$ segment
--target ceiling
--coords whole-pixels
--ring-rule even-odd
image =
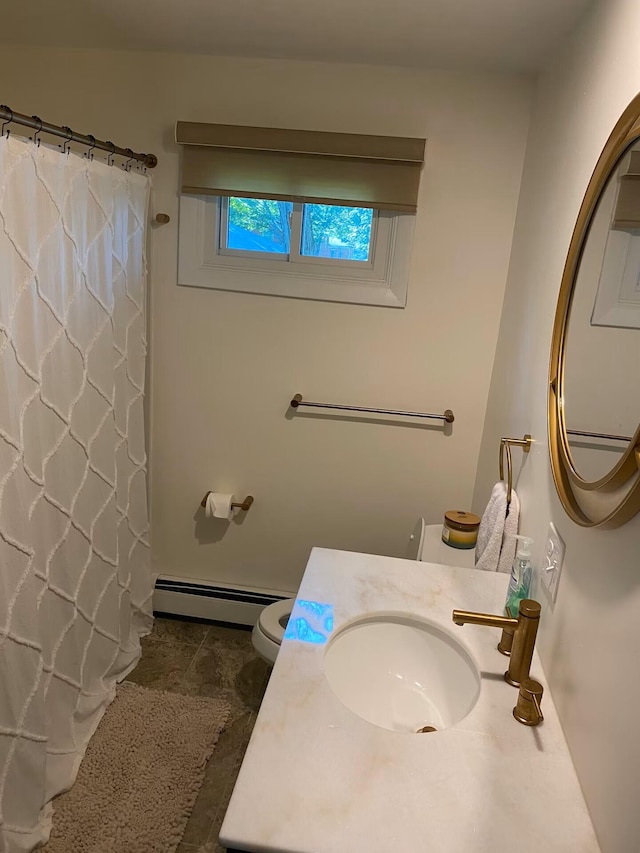
[[[424,68],[428,67],[488,69],[530,72],[539,68],[547,54],[572,27],[591,0],[48,0],[2,0],[2,23],[0,43],[29,44],[65,47],[122,49],[335,61]]]

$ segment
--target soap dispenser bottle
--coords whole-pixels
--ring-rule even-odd
[[[519,535],[515,537],[518,541],[516,553],[512,566],[505,604],[506,608],[515,619],[518,615],[520,601],[529,598],[532,577],[531,547],[533,542],[531,538]]]

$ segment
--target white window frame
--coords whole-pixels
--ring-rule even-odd
[[[303,256],[299,252],[302,219],[301,208],[296,223],[292,217],[291,255],[254,251],[228,250],[220,245],[221,230],[226,224],[225,216],[228,203],[215,196],[185,195],[180,196],[178,281],[179,285],[308,299],[405,308],[415,216],[376,210],[373,220],[370,258],[368,262],[340,259]]]

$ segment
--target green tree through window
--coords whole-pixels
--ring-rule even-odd
[[[353,260],[367,262],[370,256],[373,213],[371,209],[336,205],[304,204],[300,253],[305,256]],[[273,200],[231,197],[229,201],[229,248],[289,253],[290,247],[292,203]],[[251,243],[251,235],[264,241],[258,246]]]
[[[310,256],[333,257],[367,262],[369,256],[373,210],[366,208],[350,207],[334,205],[304,204],[302,242],[301,254]]]
[[[287,254],[290,249],[290,219],[293,203],[272,200],[232,197],[229,200],[229,223],[237,228],[267,239],[275,245],[272,251],[279,251]],[[231,248],[246,248],[242,245],[230,245]],[[241,237],[235,234],[235,242],[241,241]]]

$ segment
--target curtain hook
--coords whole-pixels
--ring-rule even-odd
[[[62,128],[65,132],[65,139],[62,145],[62,153],[68,155],[70,152],[70,146],[73,136],[73,132],[71,128],[67,126],[62,126]]]
[[[97,143],[96,138],[92,134],[88,134],[87,137],[91,142],[91,145],[85,155],[89,160],[93,160],[93,151]]]
[[[131,167],[130,165],[132,161],[134,158],[134,153],[131,148],[126,148],[126,152],[130,155],[128,159],[125,163],[123,167],[126,171],[130,171]]]
[[[114,159],[116,148],[115,144],[111,141],[107,141],[107,144],[111,147],[111,151],[107,158],[107,163],[110,167],[114,165]]]
[[[4,110],[10,114],[10,118],[2,123],[0,131],[0,137],[4,135],[5,128],[13,121],[14,114],[12,109],[6,105],[0,105],[0,109]],[[10,132],[8,129],[5,136],[9,139]]]
[[[40,135],[43,126],[43,122],[41,118],[36,115],[31,116],[35,121],[39,123],[38,128],[34,131],[33,140],[37,147],[41,146],[40,145]]]

